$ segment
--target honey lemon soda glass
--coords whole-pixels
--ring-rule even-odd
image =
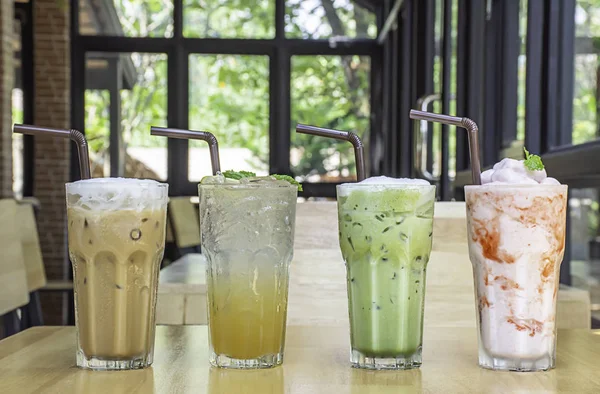
[[[209,360],[213,366],[241,369],[273,367],[282,363],[286,328],[289,265],[292,258],[297,193],[300,187],[291,177],[276,175],[261,177],[249,172],[220,171],[217,139],[210,132],[152,127],[151,134],[184,139],[202,139],[209,143],[213,176],[204,177],[198,187],[200,202],[200,214],[202,251],[207,260],[207,295],[210,355]]]
[[[365,179],[364,163],[362,159],[362,144],[359,138],[351,133],[303,125],[297,125],[297,132],[345,140],[353,143],[356,155],[358,183],[348,183],[337,186],[339,239],[341,250],[346,265],[351,344],[351,363],[354,367],[370,369],[406,369],[419,367],[421,363],[426,268],[431,251],[435,187],[423,180],[379,177]]]
[[[229,171],[212,177],[205,177],[199,186],[202,248],[208,262],[207,273],[210,355],[211,365],[230,368],[267,368],[282,364],[285,338],[289,274],[288,269],[292,258],[296,205],[298,185],[273,177],[256,177],[247,172],[235,173]]]

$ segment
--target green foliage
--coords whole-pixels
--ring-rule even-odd
[[[575,65],[573,112],[573,130],[572,139],[574,145],[598,138],[600,130],[600,109],[598,101],[597,80],[598,71],[600,67],[598,56],[600,52],[600,0],[578,0],[575,20],[576,37],[589,37],[592,47],[596,49],[595,53],[577,54],[574,59]]]
[[[248,163],[249,168],[256,170],[264,170],[268,169],[269,147],[268,133],[269,129],[269,58],[264,56],[216,55],[191,55],[190,60],[190,91],[189,124],[191,128],[210,131],[218,138],[220,147],[237,147],[250,149],[255,159]],[[193,141],[190,146],[204,146],[198,141]]]
[[[256,176],[256,173],[247,171],[241,171],[227,170],[222,173],[225,178],[233,179],[235,180],[239,180],[243,178],[254,177]]]
[[[298,121],[320,126],[354,131],[368,143],[370,108],[370,58],[354,56],[295,56],[292,60],[291,93],[292,98],[291,131],[293,156],[300,158],[292,161],[292,172],[301,179],[308,175],[349,175],[356,171],[350,143],[296,134],[293,129]],[[269,101],[278,99],[269,95],[269,56],[193,55],[189,59],[189,128],[210,131],[217,136],[221,148],[246,148],[253,156],[248,165],[251,170],[267,171],[269,159]],[[122,54],[122,61],[132,61],[136,70],[136,81],[132,89],[121,91],[121,128],[127,146],[151,147],[166,146],[167,139],[150,137],[148,130],[150,125],[165,126],[167,105],[167,69],[166,54]],[[184,0],[184,35],[188,37],[231,38],[275,38],[275,0]],[[323,38],[334,36],[361,37],[376,37],[375,15],[349,0],[319,0],[312,2],[286,0],[286,37]],[[125,35],[172,37],[173,2],[169,0],[113,0]],[[100,155],[107,151],[109,138],[109,99],[107,91],[86,91],[86,132],[93,150]],[[190,147],[206,146],[199,141],[190,141]]]
[[[286,175],[272,174],[271,176],[277,179],[278,180],[283,180],[288,182],[293,185],[296,185],[298,189],[298,191],[303,191],[302,185],[293,178],[290,176]]]
[[[211,38],[275,38],[275,2],[271,0],[184,0],[184,35],[188,37]]]
[[[370,93],[369,86],[370,65],[369,58],[356,56],[294,56],[292,60],[291,94],[292,98],[292,129],[298,123],[302,123],[340,130],[353,131],[368,144],[368,137],[370,110]],[[329,139],[317,136],[298,134],[292,131],[292,148],[298,150],[300,158],[295,164],[292,160],[292,171],[297,176],[320,174],[325,174],[339,170],[342,175],[350,175],[356,172],[352,146],[348,142]]]

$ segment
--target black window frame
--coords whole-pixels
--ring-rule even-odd
[[[71,118],[73,126],[85,133],[84,97],[85,93],[85,63],[86,53],[94,52],[141,53],[161,53],[167,55],[167,127],[188,129],[189,125],[188,113],[189,91],[189,56],[193,54],[259,55],[269,56],[269,173],[291,174],[290,162],[291,130],[291,94],[290,90],[291,58],[296,55],[351,55],[368,56],[371,60],[371,114],[370,131],[380,130],[381,116],[376,115],[382,99],[377,89],[381,74],[376,62],[381,56],[381,49],[376,40],[359,38],[339,40],[333,46],[330,39],[294,39],[285,37],[285,0],[275,0],[275,37],[271,39],[226,38],[222,39],[183,37],[183,0],[173,0],[173,37],[154,37],[92,36],[79,34],[79,0],[71,0],[71,46],[72,86],[71,91],[72,113]],[[197,183],[188,181],[188,140],[169,139],[167,147],[168,157],[168,182],[171,195],[197,195]],[[335,197],[335,183],[312,183],[304,182],[302,197]],[[369,1],[359,1],[362,6],[368,5],[376,15],[379,29],[382,21],[380,7]],[[76,164],[72,159],[70,176],[75,179],[79,176]],[[76,152],[72,150],[72,157],[76,157]]]
[[[26,3],[14,2],[14,19],[19,20],[21,29],[21,51],[20,55],[21,65],[21,74],[20,78],[23,95],[23,123],[28,124],[33,124],[34,120],[35,103],[34,96],[35,91],[34,74],[33,14],[33,5],[31,1]],[[34,182],[34,145],[33,136],[23,135],[23,182],[22,195],[25,197],[33,196]]]

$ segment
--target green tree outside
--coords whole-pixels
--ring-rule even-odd
[[[269,60],[267,56],[205,55],[190,55],[189,125],[193,128],[212,131],[219,139],[221,148],[235,147],[249,149],[253,158],[246,164],[253,169],[268,167],[269,150]],[[292,128],[299,122],[356,131],[368,141],[370,109],[370,58],[355,56],[294,56],[292,60]],[[274,0],[184,0],[184,33],[185,37],[234,38],[273,38],[275,33]],[[165,124],[167,106],[166,55],[130,54],[137,71],[136,83],[132,90],[123,90],[121,94],[121,126],[127,146],[146,147],[166,146],[166,138],[152,138],[148,132],[149,126]],[[371,37],[376,36],[375,15],[348,0],[317,0],[311,1],[287,0],[286,36],[290,38],[326,38],[334,36]],[[351,146],[347,144],[296,134],[292,132],[293,172],[300,180],[310,175],[325,179],[349,176],[355,172]],[[126,36],[172,36],[172,2],[168,0],[113,0]],[[108,113],[109,103],[107,91],[87,91],[86,96],[86,132],[99,163],[107,159],[108,141]]]

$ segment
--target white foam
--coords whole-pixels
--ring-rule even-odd
[[[509,158],[506,158],[495,164],[492,169],[485,171],[481,174],[481,178],[482,184],[499,185],[523,184],[524,185],[529,184],[533,185],[540,184],[559,185],[560,183],[556,179],[548,177],[545,169],[532,171],[526,168],[523,160],[517,160]]]
[[[137,210],[150,209],[157,209],[165,205],[168,200],[168,184],[162,183],[152,180],[129,178],[93,178],[95,179],[82,180],[71,183],[67,183],[66,188],[68,206],[74,206],[86,209],[103,210],[133,209]]]
[[[395,185],[399,184],[410,185],[419,185],[417,186],[424,185],[428,186],[431,184],[427,181],[422,179],[400,178],[394,178],[383,176],[376,177],[371,177],[357,183],[360,184],[383,185]]]

